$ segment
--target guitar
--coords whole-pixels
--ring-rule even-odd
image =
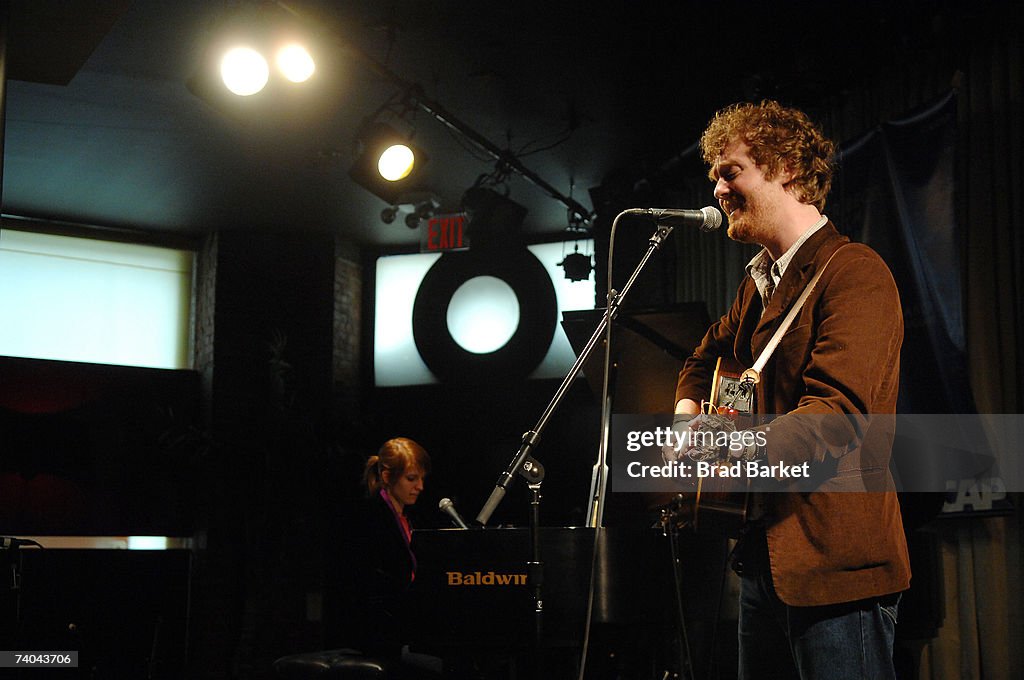
[[[709,465],[710,473],[698,476],[695,494],[691,497],[681,496],[677,503],[677,515],[699,532],[735,538],[739,535],[749,516],[750,506],[749,480],[744,477],[727,476],[729,472],[735,469],[733,461],[720,461]],[[743,380],[744,370],[736,361],[720,357],[716,364],[710,400],[701,404],[703,413],[724,416],[733,421],[739,431],[749,424],[754,411],[754,391],[751,384]]]

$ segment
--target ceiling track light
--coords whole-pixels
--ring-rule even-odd
[[[407,106],[421,110],[468,141],[516,174],[537,186],[551,197],[561,202],[583,222],[592,221],[593,213],[573,198],[562,193],[525,165],[511,152],[496,145],[434,100],[427,96],[420,84],[403,79],[384,64],[340,36],[336,36],[348,55],[359,61],[377,75],[388,81],[404,93]],[[304,13],[294,8],[288,0],[274,0],[277,6],[298,17]]]
[[[224,14],[213,28],[198,69],[185,84],[194,95],[227,112],[246,111],[251,104],[239,103],[248,100],[270,101],[274,108],[280,108],[282,101],[268,95],[291,91],[295,93],[294,85],[307,83],[316,73],[317,67],[314,55],[315,26],[271,4],[256,6],[246,5]]]
[[[296,42],[288,42],[279,47],[265,46],[261,49],[251,46],[251,41],[246,39],[243,43],[226,45],[219,63],[219,74],[224,86],[233,93],[239,96],[250,96],[261,92],[270,81],[272,72],[270,64],[274,64],[277,74],[290,83],[304,83],[312,77],[316,68],[313,58],[306,47]]]
[[[406,216],[405,221],[407,227],[411,229],[415,229],[419,227],[422,221],[429,219],[434,216],[440,204],[430,201],[424,201],[416,206],[413,212]]]
[[[390,125],[375,120],[363,125],[357,137],[357,157],[349,172],[351,179],[392,206],[402,203],[402,197],[415,190],[423,166],[428,160],[427,155],[411,141],[409,136],[402,134]]]
[[[428,220],[438,215],[441,207],[441,201],[436,195],[430,192],[417,191],[404,194],[400,197],[399,201],[382,209],[380,216],[383,223],[388,224],[394,223],[400,214],[405,213],[404,222],[410,229],[418,228],[423,220]]]

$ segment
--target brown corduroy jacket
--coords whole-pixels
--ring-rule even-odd
[[[896,284],[885,262],[867,246],[851,243],[829,222],[800,246],[765,310],[753,280],[745,276],[730,311],[713,325],[680,372],[675,398],[708,399],[717,356],[731,357],[749,368],[816,271],[834,257],[762,372],[756,395],[757,413],[777,416],[765,433],[768,463],[800,464],[806,460],[815,479],[816,490],[767,493],[765,522],[772,576],[779,598],[796,607],[849,602],[906,590],[909,584],[910,568],[898,503],[888,468],[893,435],[903,328],[902,313]]]

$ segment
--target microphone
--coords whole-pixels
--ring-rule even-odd
[[[658,224],[673,226],[695,226],[704,232],[714,231],[720,227],[723,219],[722,214],[716,207],[708,206],[697,210],[666,208],[637,208],[627,209],[623,214],[645,217],[652,219]]]
[[[449,515],[455,525],[462,529],[467,529],[469,528],[455,508],[453,503],[449,498],[445,497],[440,500],[438,507],[439,509]]]

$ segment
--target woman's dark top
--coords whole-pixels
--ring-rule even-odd
[[[386,492],[376,494],[360,503],[342,525],[342,535],[336,557],[337,585],[336,615],[339,625],[336,634],[328,630],[329,646],[354,648],[372,656],[398,656],[404,643],[405,607],[411,582],[414,577],[415,561],[399,516],[386,498]]]

